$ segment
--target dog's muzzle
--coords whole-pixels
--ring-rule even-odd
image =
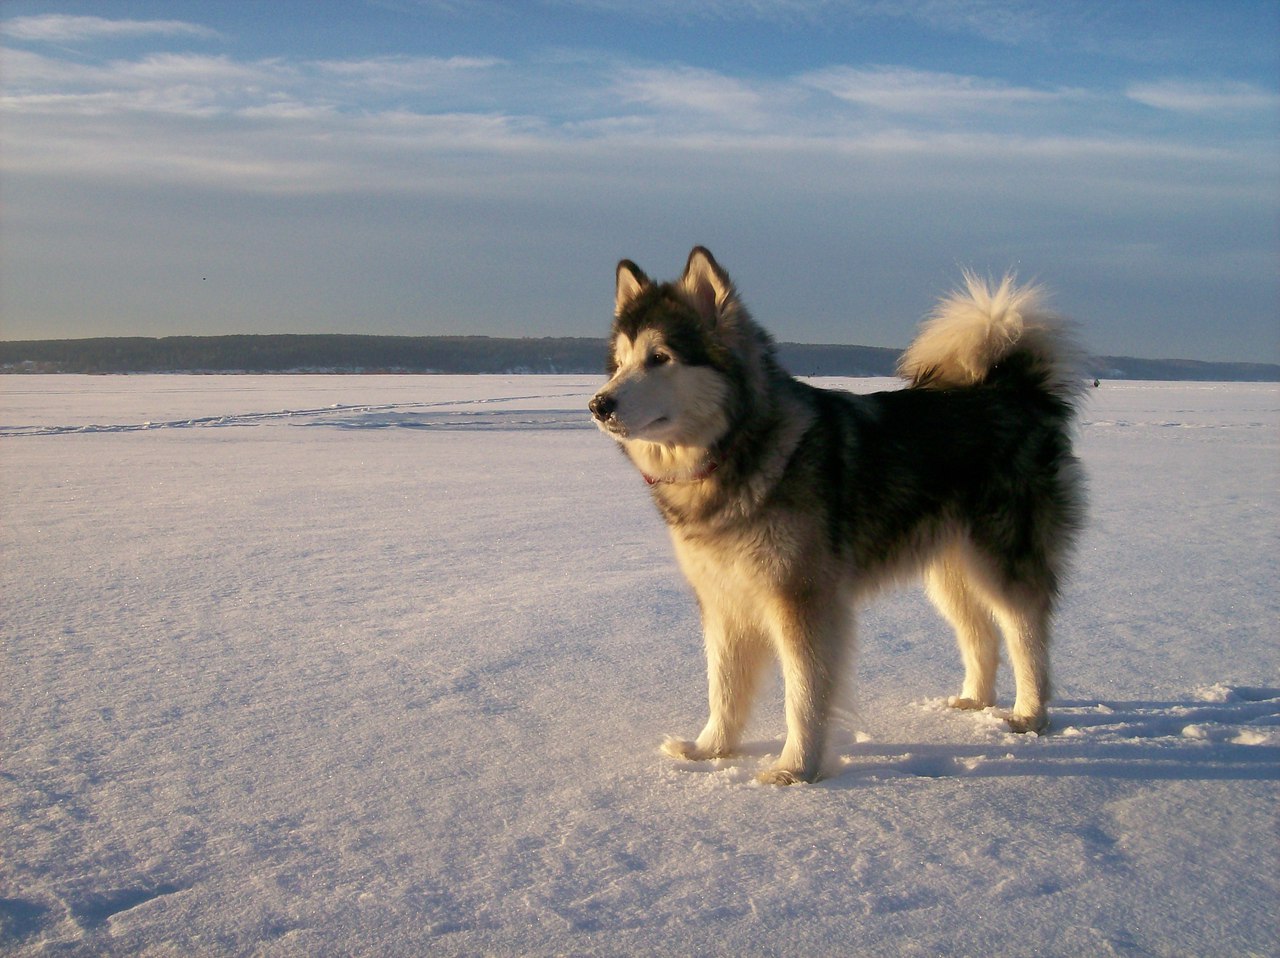
[[[617,408],[617,399],[611,395],[602,393],[593,397],[588,404],[588,408],[598,422],[605,423],[613,416]]]

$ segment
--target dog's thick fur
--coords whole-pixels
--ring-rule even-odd
[[[993,707],[1001,631],[1016,680],[1016,700],[1006,721],[1015,732],[1039,731],[1047,724],[1049,629],[1069,547],[1083,520],[1083,481],[1069,438],[1080,383],[1071,366],[1077,354],[1061,322],[1042,307],[1039,290],[1005,281],[995,287],[966,274],[966,289],[942,300],[899,363],[909,388],[865,395],[818,389],[788,376],[778,364],[772,340],[747,314],[728,276],[705,249],[695,247],[679,282],[654,283],[630,260],[618,264],[608,383],[589,402],[594,417],[641,471],[670,530],[678,560],[701,605],[708,665],[710,718],[694,742],[668,739],[663,750],[679,758],[699,760],[730,755],[738,745],[762,670],[772,654],[780,660],[784,679],[787,737],[778,762],[759,779],[780,785],[819,778],[831,713],[847,678],[857,602],[875,588],[906,575],[923,573],[930,597],[955,629],[965,667],[963,686],[949,704],[966,710]]]

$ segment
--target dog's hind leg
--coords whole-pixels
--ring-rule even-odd
[[[1051,604],[1048,599],[1026,592],[1024,596],[1015,595],[996,605],[995,613],[1005,637],[1006,646],[1016,683],[1015,706],[1006,720],[1013,731],[1021,733],[1042,731],[1047,725],[1047,705],[1049,697],[1049,666],[1048,653]]]
[[[933,603],[954,629],[965,670],[964,680],[960,695],[949,698],[948,703],[953,708],[979,710],[995,705],[996,676],[999,662],[999,636],[990,606],[980,599],[968,581],[968,572],[956,556],[939,560],[927,569],[925,575],[926,590]]]
[[[968,652],[966,656],[966,682],[956,707],[976,708],[994,704],[994,680],[999,656],[993,621],[1003,634],[1016,685],[1015,705],[1006,721],[1014,732],[1038,732],[1047,725],[1047,704],[1049,696],[1049,634],[1054,592],[1052,572],[1042,563],[1029,561],[1012,568],[991,555],[991,551],[956,547],[944,557],[941,581],[936,567],[927,573],[930,594],[936,601],[948,595],[953,603],[961,595],[961,621],[979,629],[969,635],[980,636],[976,658],[978,682],[971,687]],[[972,706],[962,700],[972,693],[980,696]],[[963,653],[966,643],[960,625],[956,625]],[[985,677],[990,679],[989,688],[982,683]]]
[[[755,632],[741,627],[729,617],[709,608],[704,614],[708,679],[709,719],[694,742],[669,737],[662,746],[664,752],[672,757],[689,760],[703,760],[731,755],[739,744],[759,683],[760,676],[770,650]]]

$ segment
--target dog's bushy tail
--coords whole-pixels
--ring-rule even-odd
[[[969,271],[964,272],[965,287],[943,298],[926,320],[916,338],[900,358],[897,371],[915,387],[938,388],[973,386],[1011,378],[1046,391],[1061,402],[1071,403],[1083,389],[1081,365],[1083,354],[1076,344],[1069,324],[1044,306],[1044,290],[1036,285],[1016,285],[1014,278],[1008,274],[996,285]]]

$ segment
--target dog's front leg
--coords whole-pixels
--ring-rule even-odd
[[[768,650],[758,635],[714,608],[705,607],[704,620],[708,674],[709,719],[695,741],[667,738],[662,750],[673,757],[689,760],[703,760],[731,755],[736,749],[748,719]]]
[[[852,615],[836,596],[824,596],[782,606],[775,628],[775,637],[784,677],[787,738],[777,764],[757,777],[762,783],[783,785],[815,781],[820,775],[830,716],[838,697],[847,647],[852,639]]]

